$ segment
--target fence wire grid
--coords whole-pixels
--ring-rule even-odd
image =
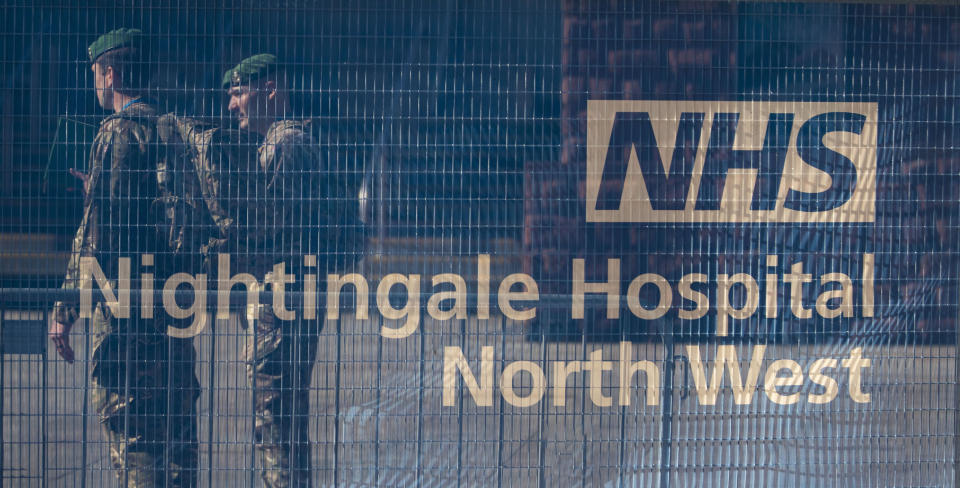
[[[890,2],[532,1],[34,2],[8,0],[2,7],[0,41],[0,486],[80,487],[239,486],[719,486],[947,487],[959,485],[958,348],[960,7],[948,1],[913,5]]]

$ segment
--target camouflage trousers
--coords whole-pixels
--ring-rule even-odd
[[[117,326],[99,315],[93,321],[94,343],[92,355],[92,405],[98,415],[109,446],[111,463],[116,470],[120,485],[126,487],[193,487],[197,485],[198,452],[197,423],[195,405],[199,395],[199,384],[194,370],[196,355],[192,340],[171,338],[164,332],[133,332]]]
[[[311,448],[309,436],[309,399],[312,371],[317,355],[319,334],[323,320],[304,320],[282,321],[276,318],[269,305],[263,305],[255,316],[254,327],[246,327],[250,334],[244,355],[247,366],[247,372],[253,391],[255,416],[254,433],[260,473],[265,485],[270,488],[311,487]]]

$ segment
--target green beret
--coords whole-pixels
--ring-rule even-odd
[[[97,40],[90,44],[87,51],[91,62],[95,62],[98,57],[107,52],[118,48],[130,46],[138,44],[142,41],[143,35],[142,31],[138,29],[119,28],[102,35]]]
[[[276,55],[268,54],[257,54],[243,60],[237,65],[224,73],[222,84],[224,88],[246,84],[253,80],[271,73],[277,70],[278,66]]]

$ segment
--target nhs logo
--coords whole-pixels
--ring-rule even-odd
[[[595,100],[588,102],[586,207],[587,222],[819,222],[824,223],[873,222],[875,218],[877,151],[877,103],[674,101],[617,101]]]

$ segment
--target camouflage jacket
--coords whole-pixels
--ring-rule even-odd
[[[106,277],[115,285],[119,257],[131,258],[131,279],[139,275],[132,270],[139,264],[141,254],[162,252],[163,246],[157,235],[154,224],[158,217],[153,214],[153,203],[157,195],[155,172],[156,131],[154,125],[157,110],[147,103],[135,102],[119,113],[110,115],[102,121],[91,150],[87,174],[89,178],[85,185],[82,219],[74,237],[71,254],[62,288],[75,289],[80,287],[80,257],[95,257]],[[58,322],[72,324],[79,316],[78,305],[59,302],[54,305],[54,317]],[[135,279],[130,285],[136,290]],[[139,301],[131,298],[131,304]]]
[[[272,219],[264,230],[272,235],[272,251],[275,262],[286,261],[296,268],[304,254],[318,254],[322,235],[322,229],[328,225],[327,211],[324,207],[324,197],[321,185],[324,181],[324,163],[317,143],[307,130],[307,122],[283,120],[273,124],[269,129],[258,151],[259,164],[266,177],[265,198],[271,210]]]

